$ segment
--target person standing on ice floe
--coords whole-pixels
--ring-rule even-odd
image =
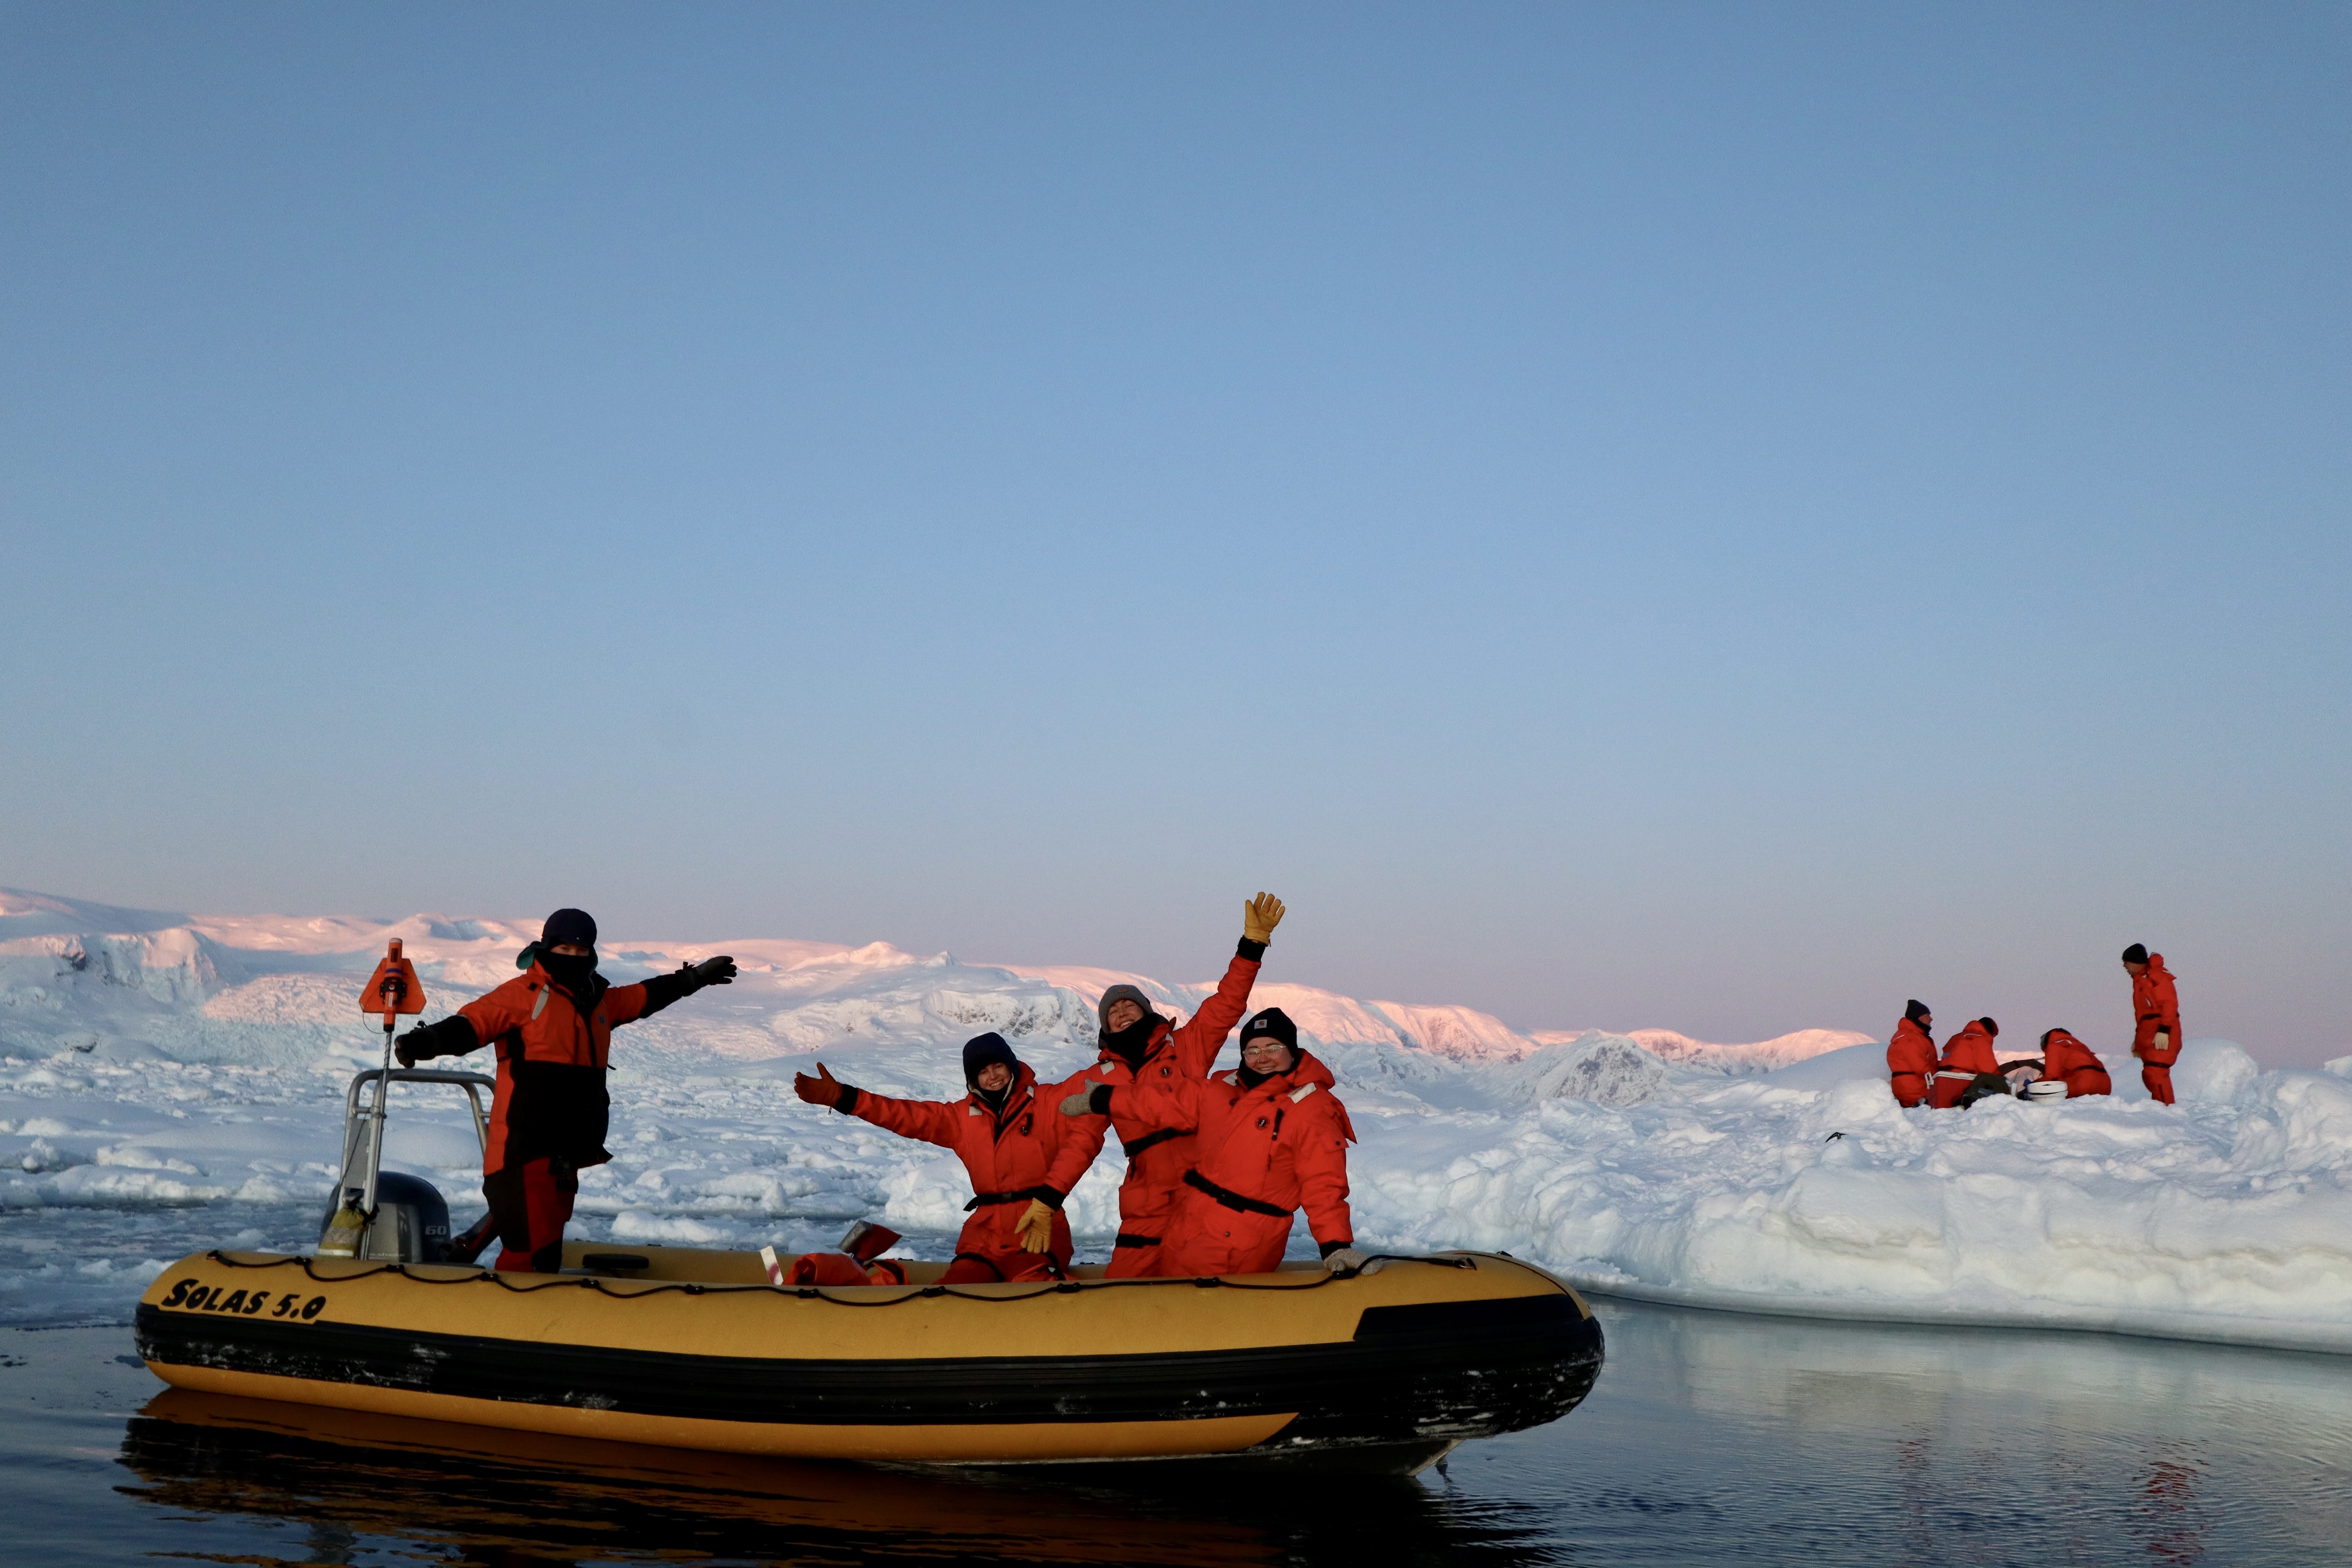
[[[1937,1070],[1937,1052],[1931,1035],[1933,1025],[1932,1013],[1924,1004],[1915,999],[1908,1001],[1905,1017],[1898,1023],[1889,1041],[1887,1055],[1892,1092],[1901,1108],[1917,1108],[1927,1097],[1929,1078]]]
[[[1042,1098],[1034,1076],[1000,1035],[992,1032],[973,1038],[962,1049],[968,1095],[952,1102],[891,1099],[838,1082],[820,1062],[817,1076],[795,1075],[794,1091],[803,1101],[853,1115],[891,1132],[950,1149],[962,1162],[975,1188],[953,1260],[941,1283],[979,1283],[1059,1277],[1071,1262],[1072,1242],[1062,1203],[1100,1150],[1106,1127],[1098,1117],[1075,1121],[1053,1114],[1055,1100]],[[1067,1085],[1055,1085],[1051,1091],[1056,1098]]]
[[[2175,1102],[2169,1070],[2179,1056],[2182,1041],[2175,977],[2169,973],[2160,953],[2151,953],[2143,944],[2135,942],[2124,951],[2121,962],[2131,978],[2135,1030],[2131,1053],[2142,1060],[2142,1079],[2153,1099],[2168,1106]]]
[[[1099,1059],[1067,1086],[1080,1092],[1097,1083],[1116,1086],[1202,1079],[1208,1074],[1234,1026],[1242,1018],[1274,931],[1286,912],[1283,900],[1262,891],[1244,904],[1244,931],[1216,990],[1181,1027],[1152,1011],[1149,999],[1133,984],[1109,986],[1098,1003]],[[1185,1173],[1195,1163],[1194,1137],[1191,1130],[1141,1124],[1121,1107],[1110,1118],[1129,1163],[1119,1192],[1120,1221],[1107,1278],[1138,1277],[1150,1273]]]
[[[484,1190],[503,1247],[496,1268],[551,1273],[561,1269],[562,1232],[576,1201],[579,1170],[611,1159],[603,1143],[610,1122],[606,1083],[611,1028],[646,1017],[710,984],[730,984],[739,971],[731,956],[719,955],[634,984],[613,986],[596,971],[596,922],[582,910],[562,909],[547,918],[540,941],[526,948],[516,962],[525,971],[439,1023],[413,1029],[400,1038],[394,1054],[403,1067],[496,1043],[497,1079],[484,1163]]]
[[[2000,1077],[2001,1069],[1994,1053],[1993,1041],[1999,1032],[1999,1025],[1988,1016],[1972,1021],[1948,1040],[1937,1063],[1931,1106],[1936,1109],[1951,1109],[1960,1105],[1964,1095],[1980,1076]]]
[[[2063,1027],[2047,1030],[2040,1039],[2043,1055],[2039,1065],[2043,1079],[2063,1081],[2067,1087],[2067,1099],[2112,1094],[2112,1082],[2104,1065],[2084,1042]]]
[[[1353,1274],[1368,1262],[1353,1247],[1345,1146],[1356,1139],[1328,1068],[1297,1046],[1297,1026],[1278,1007],[1255,1015],[1241,1031],[1241,1067],[1203,1079],[1147,1077],[1133,1085],[1083,1084],[1060,1104],[1063,1116],[1108,1115],[1120,1124],[1194,1133],[1193,1164],[1185,1172],[1152,1274],[1178,1278],[1269,1272],[1280,1266],[1297,1210],[1303,1206],[1328,1270]]]

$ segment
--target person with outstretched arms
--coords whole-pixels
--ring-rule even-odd
[[[612,1028],[646,1018],[708,985],[730,984],[738,973],[733,958],[722,954],[636,984],[613,986],[597,971],[595,921],[580,909],[560,909],[547,919],[540,941],[527,947],[516,961],[521,973],[436,1024],[412,1029],[395,1043],[401,1066],[496,1045],[496,1086],[484,1160],[484,1189],[502,1247],[496,1268],[552,1273],[561,1269],[562,1233],[576,1201],[579,1170],[606,1162],[610,1101],[605,1083]]]
[[[1133,984],[1118,984],[1107,989],[1098,1005],[1099,1059],[1067,1086],[1081,1093],[1095,1084],[1117,1086],[1202,1079],[1208,1074],[1234,1026],[1244,1016],[1271,936],[1286,911],[1283,900],[1262,891],[1245,903],[1243,936],[1216,990],[1181,1027],[1152,1011],[1149,998]],[[1119,1226],[1106,1277],[1127,1278],[1150,1274],[1180,1184],[1193,1163],[1193,1136],[1190,1129],[1144,1124],[1121,1109],[1109,1119],[1128,1161],[1127,1174],[1119,1190]]]
[[[953,1102],[894,1099],[838,1082],[820,1061],[816,1075],[796,1074],[793,1089],[803,1101],[855,1116],[891,1132],[949,1149],[963,1163],[974,1188],[953,1261],[940,1283],[980,1283],[1061,1277],[1071,1263],[1072,1241],[1062,1204],[1099,1152],[1106,1131],[1100,1118],[1072,1121],[1054,1113],[1064,1090],[1078,1087],[1076,1079],[1050,1088],[1053,1098],[1045,1098],[1030,1068],[1018,1059],[1003,1036],[991,1032],[966,1042],[962,1055],[968,1094]]]
[[[2142,1061],[2142,1079],[2152,1098],[2168,1106],[2176,1102],[2169,1071],[2179,1055],[2182,1040],[2175,976],[2167,969],[2162,954],[2150,952],[2142,943],[2134,942],[2122,952],[2122,963],[2131,978],[2135,1028],[2131,1053]]]
[[[1345,1148],[1355,1137],[1328,1068],[1297,1046],[1297,1026],[1279,1008],[1268,1008],[1255,1016],[1242,1030],[1242,1065],[1205,1079],[1149,1077],[1132,1084],[1083,1083],[1058,1108],[1066,1118],[1109,1115],[1116,1125],[1180,1129],[1192,1133],[1192,1164],[1184,1172],[1152,1273],[1168,1279],[1269,1272],[1283,1261],[1296,1211],[1303,1207],[1327,1268],[1337,1274],[1361,1270],[1367,1260],[1353,1246]]]

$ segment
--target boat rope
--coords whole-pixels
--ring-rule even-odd
[[[242,1261],[215,1248],[205,1256],[227,1268],[268,1269],[299,1266],[311,1281],[322,1284],[341,1284],[390,1273],[427,1285],[463,1285],[488,1281],[511,1292],[526,1294],[554,1289],[587,1288],[624,1300],[674,1292],[691,1296],[713,1293],[764,1292],[860,1308],[894,1306],[908,1300],[945,1297],[984,1303],[1024,1301],[1046,1295],[1068,1295],[1094,1289],[1142,1287],[1219,1288],[1244,1290],[1310,1290],[1346,1278],[1330,1271],[1300,1285],[1261,1285],[1222,1277],[1061,1280],[1019,1295],[980,1295],[937,1284],[904,1287],[901,1294],[880,1300],[846,1300],[813,1286],[613,1280],[595,1276],[541,1279],[528,1284],[493,1268],[447,1279],[411,1273],[405,1263],[385,1262],[359,1273],[320,1276],[311,1257],[284,1255],[266,1262]],[[1375,1254],[1366,1261],[1419,1263],[1464,1270],[1477,1268],[1473,1258]],[[608,1283],[635,1288],[607,1291]]]

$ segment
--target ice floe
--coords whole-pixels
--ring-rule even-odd
[[[1965,1112],[1902,1111],[1886,1092],[1882,1046],[1853,1032],[1817,1030],[1748,1046],[1715,1047],[1663,1030],[1519,1032],[1475,1009],[1355,999],[1283,979],[1278,944],[1255,1002],[1284,1006],[1338,1075],[1362,1141],[1350,1162],[1360,1238],[1377,1248],[1492,1247],[1539,1260],[1591,1289],[1664,1300],[1796,1314],[2095,1329],[2352,1352],[2352,1058],[2315,1071],[2267,1071],[2229,1041],[2192,1041],[2175,1072],[2179,1106],[2151,1103],[2114,1037],[2102,1038],[2118,1094],[2053,1104],[1988,1100]],[[0,892],[0,1320],[122,1312],[153,1270],[191,1246],[307,1244],[331,1185],[345,1086],[382,1048],[355,991],[388,936],[399,936],[429,988],[431,1019],[507,977],[536,922],[426,914],[391,923],[353,918],[187,917]],[[793,1100],[789,1079],[820,1056],[842,1079],[898,1095],[958,1094],[961,1041],[994,1029],[1050,1080],[1091,1059],[1095,999],[1128,981],[1181,1016],[1205,997],[1225,954],[1205,941],[1201,980],[1179,984],[1096,968],[995,966],[895,949],[764,938],[699,945],[631,939],[604,945],[605,972],[625,981],[726,950],[745,973],[615,1037],[612,1163],[583,1173],[579,1234],[634,1242],[819,1244],[853,1217],[881,1218],[921,1247],[953,1233],[969,1190],[953,1159]],[[474,1133],[459,1097],[416,1089],[397,1100],[389,1163],[436,1179],[461,1215],[479,1208]],[[1120,1170],[1115,1144],[1069,1202],[1083,1255],[1108,1247]]]

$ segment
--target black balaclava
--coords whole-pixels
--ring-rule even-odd
[[[1240,1046],[1245,1049],[1255,1037],[1271,1037],[1286,1046],[1291,1054],[1291,1068],[1283,1069],[1286,1072],[1297,1066],[1298,1050],[1297,1031],[1295,1024],[1281,1008],[1274,1007],[1262,1010],[1244,1024],[1240,1036]],[[1236,1078],[1244,1089],[1254,1089],[1270,1078],[1281,1075],[1253,1072],[1244,1063],[1236,1069]]]
[[[992,1032],[970,1039],[963,1047],[963,1065],[967,1084],[972,1093],[993,1111],[1001,1112],[1010,1094],[1017,1085],[1020,1063],[1008,1043],[998,1034]],[[1001,1062],[1011,1068],[1014,1076],[1003,1089],[995,1091],[982,1089],[978,1083],[979,1075],[989,1065]]]
[[[1931,1016],[1931,1011],[1923,1002],[1914,999],[1907,1003],[1905,1016],[1906,1019],[1916,1022],[1924,1020]]]
[[[583,1014],[593,1010],[607,984],[597,972],[597,961],[593,950],[598,935],[595,921],[583,910],[569,908],[557,910],[544,923],[541,940],[529,953],[549,974],[551,983],[567,993]],[[593,949],[588,955],[564,955],[551,951],[558,944],[583,945]]]

